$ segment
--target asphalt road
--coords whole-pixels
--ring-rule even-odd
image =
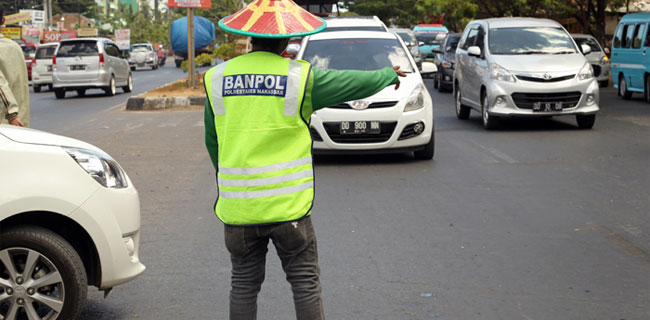
[[[637,97],[632,101],[621,101],[611,87],[601,91],[601,110],[593,130],[577,130],[574,118],[507,121],[500,131],[485,131],[476,112],[466,122],[455,118],[452,94],[434,92],[436,135],[436,154],[433,161],[416,161],[409,155],[336,156],[316,157],[316,199],[313,216],[319,243],[325,309],[328,319],[609,319],[642,320],[650,318],[650,217],[650,107]],[[32,95],[33,127],[82,139],[104,149],[121,163],[140,192],[142,215],[141,258],[148,270],[134,281],[115,288],[107,299],[92,289],[81,319],[227,319],[230,261],[223,243],[223,228],[211,209],[215,196],[215,176],[203,144],[202,112],[123,112],[126,95],[55,100],[48,92]],[[273,249],[269,251],[266,280],[259,298],[259,319],[295,319],[290,289]],[[135,94],[181,77],[180,71],[169,66],[163,70],[135,72]]]

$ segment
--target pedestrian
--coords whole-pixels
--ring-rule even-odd
[[[25,127],[29,127],[29,85],[25,59],[21,47],[14,41],[6,38],[0,33],[0,124],[8,124]],[[4,9],[0,3],[0,25],[3,25],[5,21],[4,14]]]
[[[292,287],[296,316],[300,320],[320,320],[325,318],[322,303],[316,237],[310,216],[314,197],[314,183],[309,122],[312,112],[325,107],[370,96],[390,85],[399,86],[398,76],[405,76],[398,67],[369,71],[319,70],[304,61],[286,59],[280,56],[290,38],[304,36],[322,31],[326,26],[325,21],[304,10],[290,0],[259,0],[218,22],[221,28],[232,33],[252,37],[252,52],[212,67],[205,75],[206,100],[205,111],[205,143],[217,174],[218,195],[215,210],[217,216],[223,221],[226,247],[230,254],[232,266],[230,298],[230,320],[257,319],[257,297],[265,276],[265,262],[269,239],[273,241],[287,279]]]

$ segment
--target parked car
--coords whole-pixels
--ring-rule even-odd
[[[371,31],[388,32],[388,29],[384,23],[376,16],[346,16],[342,17],[328,17],[324,18],[327,24],[326,28],[321,32],[348,31]]]
[[[384,153],[413,151],[417,159],[431,159],[434,154],[434,139],[433,105],[431,97],[425,87],[422,78],[408,49],[395,34],[387,32],[363,31],[323,32],[306,37],[297,58],[311,62],[314,68],[352,70],[374,70],[386,67],[400,66],[408,77],[400,78],[401,84],[398,91],[392,85],[370,97],[361,100],[351,101],[319,110],[312,115],[310,124],[312,133],[314,153]],[[435,72],[435,64],[423,63],[423,72],[430,73]]]
[[[598,42],[593,36],[584,34],[571,34],[579,49],[584,45],[590,46],[591,52],[585,55],[586,59],[590,62],[594,71],[594,75],[599,83],[600,87],[609,87],[609,82],[611,67],[609,58]]]
[[[124,92],[131,92],[133,85],[131,70],[124,55],[113,41],[105,38],[80,38],[61,41],[53,57],[53,88],[57,99],[64,99],[66,91],[75,90],[79,96],[84,96],[87,89],[97,88],[104,90],[106,95],[111,96],[115,95],[117,86],[121,86]]]
[[[51,91],[52,87],[52,64],[54,53],[58,45],[58,41],[53,43],[42,44],[36,51],[32,69],[32,84],[33,90],[37,93],[41,91],[41,87],[47,85]]]
[[[130,54],[129,55],[128,60],[131,71],[135,71],[137,67],[149,67],[153,70],[158,69],[158,58],[157,53],[154,49],[152,44],[148,43],[139,43],[131,46]]]
[[[421,53],[424,61],[435,62],[435,54],[432,49],[439,47],[449,31],[444,25],[440,24],[419,24],[413,28],[413,30],[419,43]]]
[[[484,128],[493,129],[498,126],[499,117],[548,116],[575,115],[579,128],[592,128],[599,110],[599,85],[594,75],[592,66],[585,58],[565,29],[558,23],[552,20],[529,18],[498,18],[472,21],[466,27],[456,52],[456,66],[454,76],[454,86],[456,102],[456,111],[458,119],[468,119],[471,109],[481,112]],[[590,46],[583,46],[581,51],[588,55]]]
[[[619,22],[613,38],[612,45],[611,68],[614,87],[618,89],[618,95],[625,99],[630,99],[634,92],[644,93],[644,97],[647,102],[650,102],[650,35],[648,31],[650,20],[650,13],[635,13],[625,15]]]
[[[441,47],[433,49],[434,53],[437,55],[436,64],[438,71],[434,79],[434,88],[438,88],[439,92],[453,91],[453,77],[456,60],[455,55],[459,40],[462,34],[460,33],[449,33],[443,41]]]
[[[134,279],[144,271],[146,267],[139,261],[140,225],[140,212],[138,194],[129,178],[117,162],[100,149],[84,142],[35,130],[0,124],[0,176],[5,183],[0,183],[0,266],[0,318],[8,320],[35,319],[75,319],[82,310],[89,285],[108,292],[114,287]]]
[[[409,29],[399,28],[396,29],[390,29],[390,31],[400,36],[405,43],[409,49],[409,51],[413,57],[419,70],[421,70],[422,62],[422,57],[417,39],[414,32]]]

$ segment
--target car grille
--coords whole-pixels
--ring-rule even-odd
[[[536,77],[527,76],[521,75],[516,75],[517,79],[534,82],[547,82],[545,83],[552,82],[556,82],[573,79],[575,77],[575,73],[571,75],[563,76],[562,77],[558,77],[547,79]]]
[[[397,105],[398,101],[387,101],[383,102],[375,102],[370,104],[367,109],[378,108],[383,108],[392,107],[396,105]],[[327,108],[340,109],[352,109],[352,107],[347,103],[343,103],[339,104],[327,107]]]
[[[384,142],[390,139],[398,122],[380,122],[380,134],[348,134],[344,135],[340,134],[340,122],[325,122],[323,125],[329,137],[336,143],[377,143]]]
[[[543,93],[513,93],[511,96],[517,107],[521,109],[533,109],[534,103],[539,102],[563,102],[563,108],[566,109],[576,107],[581,97],[581,93],[576,91],[576,92]]]
[[[596,77],[600,76],[601,72],[601,67],[600,65],[592,64],[592,65],[594,72],[594,76]]]

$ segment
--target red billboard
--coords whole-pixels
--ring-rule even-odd
[[[211,7],[211,0],[168,0],[168,7],[189,8],[206,9],[210,9]]]

